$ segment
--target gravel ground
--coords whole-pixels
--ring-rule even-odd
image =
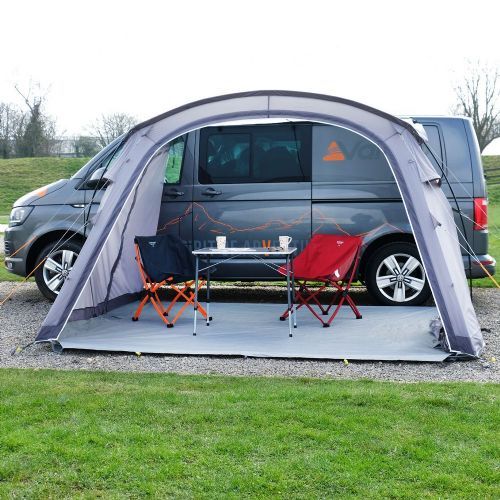
[[[26,283],[21,285],[12,298],[0,307],[0,367],[100,370],[157,372],[173,372],[183,374],[220,374],[240,376],[260,376],[306,377],[355,379],[366,378],[370,379],[414,382],[419,381],[467,381],[500,382],[500,291],[493,289],[474,289],[474,302],[486,342],[486,350],[480,360],[434,363],[384,362],[358,362],[318,361],[279,359],[257,359],[253,358],[145,355],[139,356],[127,354],[97,353],[89,351],[68,351],[61,355],[53,353],[46,344],[32,345],[17,353],[16,349],[32,342],[39,326],[51,306],[38,292],[35,283]],[[0,302],[16,284],[0,281]],[[247,299],[256,293],[262,299],[263,290],[246,289],[243,297]],[[366,293],[361,289],[357,294],[358,303],[370,303]],[[234,300],[240,289],[226,286],[227,296]],[[277,297],[276,288],[270,287],[267,291]],[[219,288],[218,299],[222,295]]]

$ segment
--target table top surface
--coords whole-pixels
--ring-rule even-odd
[[[268,248],[262,247],[257,247],[253,248],[249,247],[230,247],[222,249],[207,247],[196,250],[191,252],[195,255],[257,255],[261,256],[265,255],[284,256],[288,256],[297,251],[297,247],[290,247],[285,250],[280,247],[272,247]]]

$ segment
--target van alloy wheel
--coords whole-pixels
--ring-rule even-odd
[[[417,305],[425,303],[431,297],[431,291],[417,247],[414,243],[405,241],[385,244],[370,255],[366,264],[365,281],[368,291],[377,302],[384,305]]]
[[[390,300],[401,303],[410,301],[420,294],[425,285],[426,278],[423,266],[417,258],[407,254],[398,253],[389,256],[382,261],[378,267],[376,274],[376,280],[377,286],[381,293]]]
[[[43,265],[43,276],[45,284],[53,293],[58,294],[65,280],[69,274],[78,256],[78,255],[75,251],[64,249],[66,250],[58,250],[48,255]]]
[[[83,242],[79,240],[66,241],[61,243],[56,240],[46,245],[38,255],[34,261],[35,266],[40,262],[44,262],[37,267],[34,274],[36,283],[42,294],[51,301],[55,300],[72,269],[82,248]]]

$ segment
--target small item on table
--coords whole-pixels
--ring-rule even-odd
[[[217,235],[216,240],[217,249],[221,250],[226,248],[226,236],[218,236]]]
[[[292,241],[292,237],[288,236],[279,236],[279,243],[280,247],[284,250],[288,250],[289,245],[291,242]]]

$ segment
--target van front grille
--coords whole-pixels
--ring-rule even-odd
[[[5,256],[9,256],[11,253],[11,247],[10,242],[4,240],[4,252]]]

